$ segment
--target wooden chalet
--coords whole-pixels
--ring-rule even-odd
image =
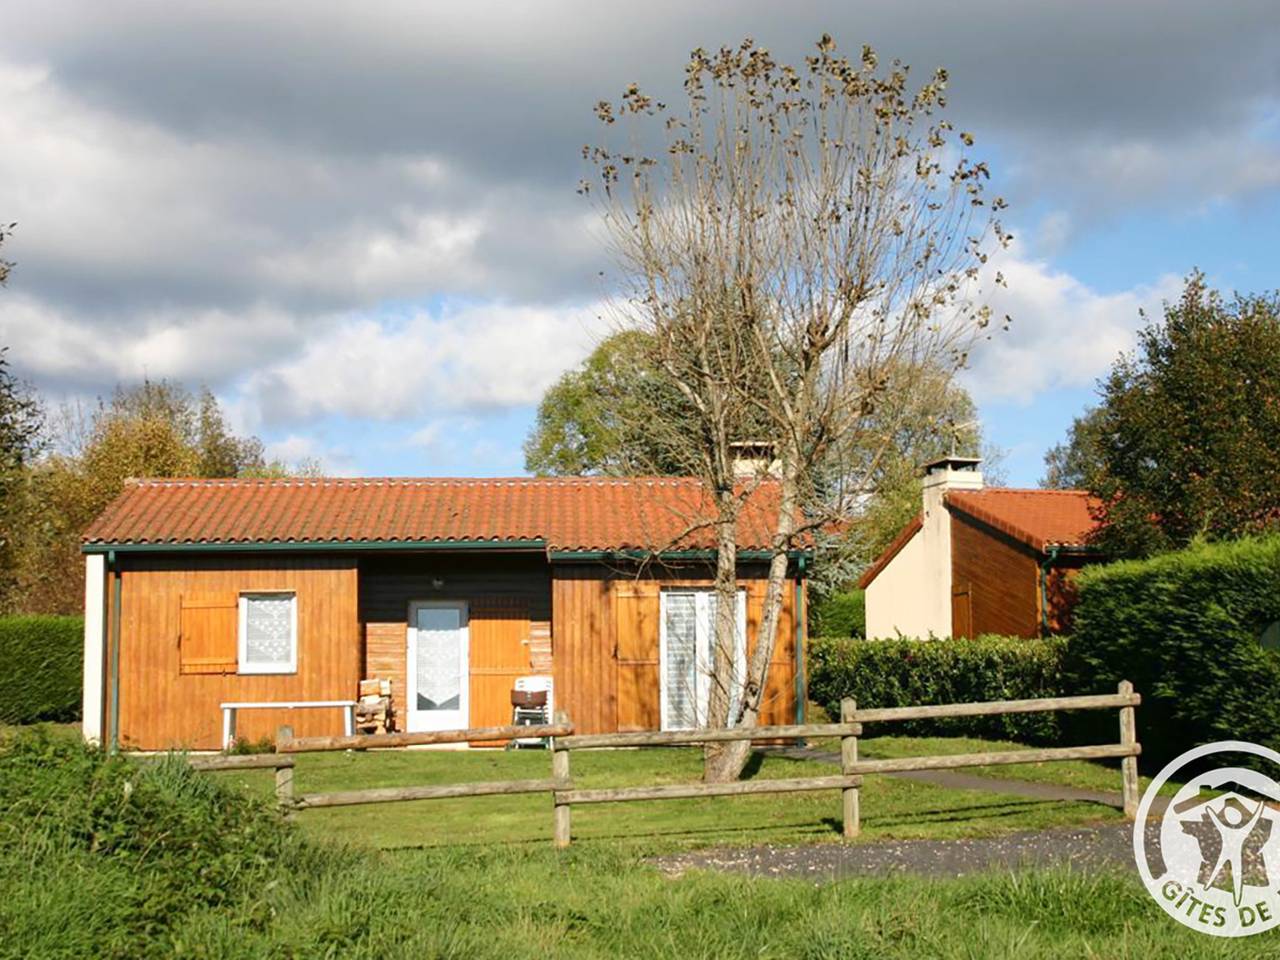
[[[704,722],[714,603],[707,502],[697,481],[676,478],[133,480],[86,533],[84,735],[128,749],[217,749],[233,734],[254,741],[288,722],[299,736],[341,734],[352,721],[344,708],[356,699],[362,681],[389,681],[393,726],[410,731],[504,725],[512,721],[512,688],[522,679],[542,679],[553,701],[583,733],[690,727]],[[765,693],[763,723],[791,723],[802,719],[805,554],[793,552],[779,635]],[[739,581],[740,665],[754,644],[763,604],[776,489],[766,482],[748,499],[740,526]]]

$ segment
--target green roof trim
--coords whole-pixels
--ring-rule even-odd
[[[86,554],[108,553],[113,551],[120,554],[134,553],[290,552],[413,551],[435,550],[448,551],[502,550],[507,551],[546,551],[547,543],[542,540],[479,540],[363,541],[288,541],[195,543],[185,542],[157,543],[84,543],[80,549]]]
[[[715,550],[673,550],[656,553],[644,550],[549,550],[545,540],[483,540],[449,541],[440,540],[400,541],[311,541],[124,543],[95,542],[82,544],[81,553],[92,554],[257,553],[433,551],[545,551],[550,562],[617,561],[645,560],[656,556],[664,560],[704,561],[714,559]],[[773,552],[761,550],[738,550],[738,559],[746,561],[768,561]],[[812,550],[789,550],[788,559],[812,559]]]

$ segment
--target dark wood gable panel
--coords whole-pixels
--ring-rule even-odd
[[[1033,637],[1039,634],[1038,584],[1039,568],[1036,556],[1030,549],[958,510],[952,510],[952,575],[953,615],[956,595],[968,597],[969,635],[997,634]],[[953,633],[959,635],[960,626],[953,622]]]

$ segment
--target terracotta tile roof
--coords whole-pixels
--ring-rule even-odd
[[[923,523],[923,514],[917,514],[902,530],[873,563],[864,571],[857,584],[860,589],[865,589],[882,571],[921,528]]]
[[[946,494],[945,501],[948,507],[961,512],[1010,536],[1039,552],[1045,552],[1052,546],[1085,547],[1096,524],[1094,517],[1099,502],[1084,491],[1074,490],[1031,490],[991,488],[982,490],[952,491]]]
[[[365,542],[544,541],[551,550],[697,549],[710,547],[714,541],[710,527],[685,534],[691,525],[710,516],[710,504],[698,481],[684,478],[342,479],[257,480],[160,479],[131,481],[84,534],[85,544],[164,544],[168,545]],[[777,486],[767,485],[750,495],[739,526],[741,549],[767,549],[777,506]]]

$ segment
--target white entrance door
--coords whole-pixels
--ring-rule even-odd
[[[408,680],[407,729],[413,731],[464,729],[469,725],[469,643],[467,606],[461,602],[419,602],[411,604],[409,614],[407,669]]]
[[[714,661],[716,594],[709,590],[670,589],[661,593],[660,640],[660,708],[662,729],[692,729],[705,727],[707,723],[710,690]],[[732,662],[733,674],[729,681],[730,715],[735,714],[740,701],[746,673],[746,591],[737,592],[736,631]]]

